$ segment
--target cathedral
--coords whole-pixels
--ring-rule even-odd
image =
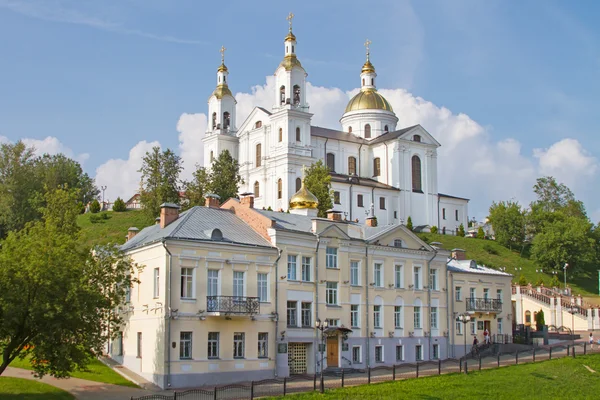
[[[442,145],[420,125],[401,127],[401,115],[397,116],[389,102],[377,90],[377,72],[370,59],[369,40],[366,41],[366,60],[360,72],[360,91],[348,103],[336,129],[321,127],[312,125],[306,89],[307,73],[297,55],[297,41],[292,29],[293,13],[288,17],[289,31],[285,37],[283,58],[274,73],[276,83],[271,110],[257,106],[239,126],[236,120],[236,101],[229,87],[228,70],[224,62],[224,48],[221,49],[222,61],[217,70],[217,86],[208,101],[208,122],[204,142],[204,166],[209,168],[213,159],[226,149],[238,160],[244,182],[239,193],[254,193],[254,207],[288,211],[290,198],[301,189],[303,168],[320,160],[331,170],[334,210],[339,211],[347,220],[362,223],[375,217],[379,225],[406,224],[410,216],[415,229],[426,230],[436,225],[441,233],[454,233],[462,223],[467,228],[468,218],[468,199],[439,193],[437,148]]]

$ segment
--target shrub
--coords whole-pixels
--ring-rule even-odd
[[[485,234],[482,228],[483,227],[479,227],[477,233],[477,238],[480,239],[485,239]]]
[[[535,319],[536,325],[536,329],[538,330],[542,330],[542,328],[545,324],[544,312],[541,308],[540,310],[536,315]]]
[[[115,201],[113,205],[113,211],[118,212],[123,212],[127,210],[124,200],[119,197],[115,200]]]
[[[521,275],[518,282],[520,286],[526,286],[528,285],[528,281],[527,280],[524,276],[525,275]]]
[[[411,217],[409,216],[407,220],[406,227],[410,230],[412,231],[413,229],[413,225]]]
[[[536,286],[541,286],[545,285],[543,278],[539,278],[536,282]]]
[[[438,228],[437,226],[433,226],[430,228],[430,232],[433,234],[437,234],[438,232]]]
[[[96,199],[92,201],[90,205],[90,212],[95,214],[96,213],[100,212],[101,209],[99,201]]]
[[[105,212],[102,213],[97,215],[95,214],[90,214],[90,222],[93,224],[98,223],[102,223],[110,219],[110,216]]]
[[[498,255],[499,254],[498,250],[491,245],[492,244],[484,244],[483,246],[483,250],[490,254],[494,255]]]
[[[554,287],[560,287],[560,282],[557,275],[553,275],[553,277],[551,281],[551,286]]]
[[[459,227],[457,232],[457,236],[462,237],[466,236],[465,235],[465,229],[463,224],[461,223]]]

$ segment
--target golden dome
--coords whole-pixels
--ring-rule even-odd
[[[304,180],[302,180],[302,184],[300,190],[294,194],[291,198],[289,203],[290,209],[317,209],[318,205],[318,198],[314,195],[305,187]]]
[[[223,72],[228,71],[228,70],[224,63],[222,63],[218,68],[217,72]]]
[[[217,99],[221,99],[226,95],[232,96],[233,97],[232,93],[226,84],[222,84],[217,86],[213,93],[213,94]]]
[[[372,109],[394,112],[389,102],[380,94],[374,89],[363,89],[356,95],[350,100],[345,110],[345,113],[352,111]]]
[[[294,34],[290,31],[289,32],[286,37],[285,36],[284,42],[291,41],[296,41],[296,38]]]
[[[300,62],[297,58],[295,54],[291,54],[293,55],[288,55],[284,57],[284,58],[280,64],[280,66],[282,66],[288,71],[293,70],[291,69],[295,66],[302,68],[302,66]]]
[[[375,68],[368,58],[367,60],[364,64],[361,71],[363,73],[375,73]]]

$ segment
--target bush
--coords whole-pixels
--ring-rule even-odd
[[[100,212],[101,209],[99,201],[96,199],[92,201],[90,205],[90,212],[95,214],[96,213]]]
[[[539,278],[536,282],[536,286],[541,286],[545,285],[543,278]]]
[[[463,224],[461,223],[459,227],[457,232],[457,236],[461,237],[465,237],[465,229]]]
[[[406,227],[410,230],[412,231],[413,229],[413,225],[411,217],[409,216],[407,220]]]
[[[102,223],[109,219],[111,219],[110,218],[106,212],[103,212],[103,213],[96,215],[94,214],[90,214],[90,221],[92,224],[97,223]]]
[[[528,281],[527,280],[524,276],[525,275],[521,275],[518,282],[520,286],[526,286],[528,285]]]
[[[557,275],[553,275],[553,277],[551,281],[551,286],[554,287],[560,287],[560,282]]]
[[[496,248],[494,248],[491,244],[487,244],[487,243],[483,245],[483,250],[490,254],[494,255],[498,255],[499,253]]]
[[[127,210],[124,200],[119,197],[115,200],[115,201],[113,205],[113,211],[118,212],[123,212]]]
[[[479,227],[477,233],[477,238],[480,239],[485,239],[485,234],[482,228],[483,227]]]
[[[541,308],[540,310],[536,315],[535,319],[536,325],[536,329],[538,330],[542,330],[542,328],[545,324],[544,312]]]
[[[438,232],[438,228],[437,226],[433,226],[430,228],[430,232],[433,234],[437,234]]]

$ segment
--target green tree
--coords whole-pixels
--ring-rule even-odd
[[[438,232],[438,228],[437,226],[433,226],[430,228],[430,232],[433,234],[437,234]]]
[[[480,239],[485,239],[485,234],[482,227],[480,226],[477,231],[477,238]]]
[[[413,224],[411,216],[408,216],[406,226],[408,229],[412,231],[413,229]]]
[[[96,199],[94,199],[90,204],[90,212],[94,214],[100,212],[101,208],[99,201]]]
[[[205,168],[198,165],[196,165],[196,169],[193,174],[193,179],[184,183],[185,190],[187,201],[184,208],[190,208],[194,206],[205,206],[205,195],[209,192],[211,184],[210,175]]]
[[[333,208],[333,202],[332,200],[333,192],[331,188],[331,178],[329,169],[323,164],[322,160],[319,160],[310,166],[307,170],[304,178],[304,182],[307,189],[309,191],[317,197],[319,203],[318,206],[318,217],[326,217],[326,211]]]
[[[0,351],[1,357],[0,376],[16,357],[30,356],[33,368],[38,375],[48,374],[58,377],[67,377],[73,370],[85,368],[91,358],[101,353],[109,335],[122,321],[115,309],[124,299],[125,293],[135,281],[136,266],[115,247],[96,248],[94,253],[80,245],[76,218],[82,206],[79,202],[80,194],[73,190],[57,189],[46,193],[44,197],[45,203],[40,220],[29,223],[20,231],[10,232],[0,248]]]
[[[167,202],[179,204],[180,179],[179,177],[182,170],[182,160],[172,150],[168,149],[163,151],[158,147],[154,147],[151,152],[147,152],[143,158],[142,168],[138,171],[141,172],[141,181],[140,200],[146,214],[153,219],[160,214],[160,204]]]
[[[527,286],[528,284],[528,282],[524,275],[521,274],[519,278],[518,283],[521,286]]]
[[[536,326],[536,330],[542,330],[544,325],[545,325],[545,318],[544,313],[542,309],[540,309],[537,313],[535,317]]]
[[[210,192],[216,194],[220,197],[220,201],[223,202],[230,198],[238,198],[239,186],[244,183],[243,179],[239,173],[239,165],[237,160],[232,156],[228,150],[223,150],[218,157],[213,160],[209,177],[210,181],[209,188]],[[202,172],[198,172],[195,177],[196,183],[201,184],[205,178]],[[196,192],[196,198],[200,193]],[[201,193],[203,198],[205,193]]]
[[[461,223],[459,227],[457,232],[457,236],[462,237],[466,236],[465,235],[465,229],[463,224]]]
[[[489,219],[494,230],[496,241],[500,244],[511,249],[521,245],[525,239],[526,229],[526,213],[518,202],[508,201],[501,201],[497,203],[495,202],[490,206],[489,213]]]
[[[124,200],[119,197],[117,197],[117,198],[113,204],[112,210],[116,212],[125,212],[127,209]]]
[[[559,280],[557,275],[553,275],[553,277],[551,281],[551,287],[555,287],[556,288],[560,287],[560,280]]]

